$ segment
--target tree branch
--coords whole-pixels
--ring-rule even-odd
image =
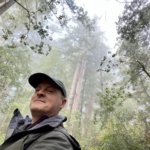
[[[14,0],[16,3],[29,13],[31,12],[20,3],[16,0]]]
[[[140,65],[142,69],[146,74],[150,79],[150,74],[146,69],[143,63],[137,60],[138,64]]]
[[[131,3],[132,1],[127,2],[126,0],[122,1],[116,0],[117,2],[122,3]]]

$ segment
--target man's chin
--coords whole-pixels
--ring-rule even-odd
[[[30,107],[30,110],[32,114],[34,113],[35,115],[35,113],[39,114],[43,114],[44,113],[42,107]]]

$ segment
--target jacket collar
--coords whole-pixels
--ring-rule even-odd
[[[53,128],[57,127],[62,124],[64,123],[62,122],[64,122],[68,119],[66,117],[57,115],[57,116],[50,117],[46,119],[45,119],[31,128],[28,130],[32,130],[40,128],[44,126],[49,126]]]
[[[16,109],[13,114],[13,117],[12,117],[7,130],[6,137],[7,138],[8,138],[12,135],[19,132],[23,131],[27,126],[31,125],[32,119],[28,116],[27,115],[24,119],[19,110],[20,109]],[[57,115],[58,116],[49,117],[43,120],[37,124],[32,127],[28,129],[27,127],[27,129],[31,131],[32,130],[36,130],[45,126],[48,126],[52,128],[58,127],[58,126],[63,124],[67,119],[67,118],[63,116]]]

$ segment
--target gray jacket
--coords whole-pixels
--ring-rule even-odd
[[[66,118],[61,116],[56,116],[45,119],[31,128],[26,128],[31,125],[31,120],[28,116],[24,119],[18,109],[16,109],[12,118],[9,125],[4,143],[1,145],[0,150],[81,150],[79,145],[77,141],[64,129],[62,124],[66,121]]]

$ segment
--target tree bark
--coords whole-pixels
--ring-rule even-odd
[[[76,92],[74,97],[74,101],[72,109],[73,112],[75,112],[79,110],[80,110],[81,100],[81,93],[83,88],[83,84],[85,79],[84,80],[85,75],[86,65],[86,61],[83,60],[81,63],[80,68],[78,79],[78,83],[76,88]]]
[[[69,96],[69,100],[67,108],[68,109],[70,110],[70,116],[71,114],[71,113],[76,111],[79,110],[80,110],[80,100],[81,92],[83,88],[84,77],[85,75],[86,66],[86,62],[87,61],[83,60],[82,61],[78,63],[75,71],[72,84],[71,89]]]
[[[76,112],[80,114],[79,118],[80,117],[81,117],[81,108],[82,106],[81,102],[82,104],[81,97],[81,93],[83,89],[85,80],[86,63],[86,60],[81,60],[77,65],[74,75],[72,84],[71,89],[69,96],[69,102],[68,107],[69,113],[68,120],[68,124],[67,124],[70,129],[70,132],[75,135],[77,132],[77,130],[80,130],[81,125],[81,121],[80,121],[75,120],[73,124],[70,124],[70,122],[71,118],[75,115],[72,115],[73,113],[76,114]],[[81,118],[79,119],[81,120]]]
[[[0,0],[0,15],[1,15],[15,3],[15,1],[13,0]]]
[[[91,98],[92,99],[89,99],[86,110],[86,119],[87,117],[90,121],[92,118],[93,109],[94,99],[92,95]]]
[[[77,83],[78,79],[79,74],[78,76],[80,68],[80,63],[78,63],[76,67],[76,68],[73,79],[70,92],[69,97],[68,106],[67,104],[67,109],[71,111],[72,109],[73,104],[74,102],[74,98],[76,90],[77,85],[78,81]]]

